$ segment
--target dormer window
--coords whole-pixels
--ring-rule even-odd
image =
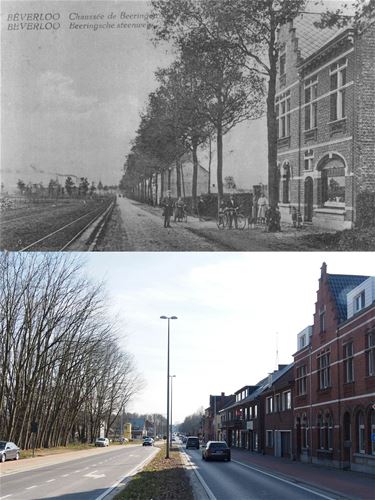
[[[354,298],[354,312],[358,312],[359,311],[365,307],[365,292],[364,290]]]

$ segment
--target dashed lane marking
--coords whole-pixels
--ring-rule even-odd
[[[31,486],[26,488],[26,490],[28,490],[32,489],[37,488],[37,485],[33,485]]]
[[[53,479],[47,480],[46,483],[50,483],[55,481],[56,480],[54,477]]]

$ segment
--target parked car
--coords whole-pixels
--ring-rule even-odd
[[[104,447],[109,446],[109,442],[108,438],[100,437],[101,438],[97,438],[95,442],[95,446],[98,447],[96,446],[101,447],[99,446]]]
[[[199,449],[200,448],[199,439],[198,437],[189,436],[186,441],[186,449],[193,448]]]
[[[4,441],[0,441],[0,462],[4,462],[11,459],[18,460],[20,457],[20,449],[15,443],[11,442]]]
[[[202,451],[202,460],[226,460],[231,461],[231,451],[230,449],[225,441],[208,441],[205,448]]]
[[[143,446],[153,446],[154,442],[153,438],[147,437],[145,437],[143,441]]]

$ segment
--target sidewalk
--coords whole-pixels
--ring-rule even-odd
[[[189,215],[187,223],[171,221],[172,227],[182,227],[199,236],[201,236],[214,243],[219,243],[231,251],[314,251],[326,249],[325,248],[323,235],[323,243],[318,244],[309,240],[309,236],[335,233],[335,231],[323,230],[310,225],[298,230],[289,224],[282,224],[280,232],[271,233],[267,232],[264,226],[258,225],[253,228],[247,227],[243,230],[230,229],[219,230],[215,219],[206,217],[200,220],[196,215]],[[159,216],[162,221],[162,209],[159,207],[155,207],[132,200],[132,202],[141,206],[143,210]]]
[[[375,497],[375,477],[365,474],[349,471],[345,471],[332,468],[298,462],[294,462],[288,459],[275,457],[232,448],[232,459],[243,463],[247,465],[260,468],[270,473],[286,476],[285,478],[310,485],[327,491],[341,494],[345,498],[356,500],[373,500]]]

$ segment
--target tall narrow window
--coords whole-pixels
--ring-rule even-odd
[[[327,446],[329,450],[332,450],[333,448],[333,432],[334,430],[333,419],[331,415],[327,415],[326,419],[327,427]]]
[[[365,452],[365,432],[364,417],[363,412],[359,412],[357,417],[358,433],[357,437],[358,441],[358,452],[364,454]]]
[[[318,83],[317,76],[316,76],[305,81],[305,131],[310,130],[317,127],[317,102],[316,100],[318,96]]]
[[[371,412],[370,423],[371,421],[371,435],[372,437],[375,436],[375,412],[373,409]],[[374,455],[375,455],[375,439],[372,439],[371,442],[371,454]]]
[[[307,390],[307,384],[306,369],[306,365],[304,365],[297,368],[297,393],[298,395],[302,395],[306,394]]]
[[[333,121],[340,120],[346,116],[345,103],[345,96],[346,74],[347,60],[344,58],[334,64],[330,66],[330,90],[333,91],[330,96],[330,120]]]
[[[306,171],[309,170],[313,170],[313,166],[314,154],[313,150],[309,149],[311,150],[306,150],[304,154],[304,168]]]
[[[283,76],[286,72],[286,56],[285,51],[284,53],[280,55],[279,60],[279,68],[280,76]]]
[[[290,103],[290,91],[289,91],[281,95],[276,98],[276,113],[278,133],[278,138],[289,137],[290,133],[290,110],[291,112]]]
[[[343,348],[344,352],[343,351],[344,359],[344,379],[346,383],[349,383],[354,381],[354,368],[353,347],[353,342],[348,342],[350,343],[345,344]]]
[[[326,328],[325,319],[325,307],[322,307],[319,312],[319,327],[320,333],[324,333]]]
[[[374,376],[375,374],[375,330],[367,334],[367,359],[368,375],[370,376]]]
[[[319,390],[323,390],[330,387],[330,352],[324,352],[319,355],[317,359],[318,361],[318,374]]]

